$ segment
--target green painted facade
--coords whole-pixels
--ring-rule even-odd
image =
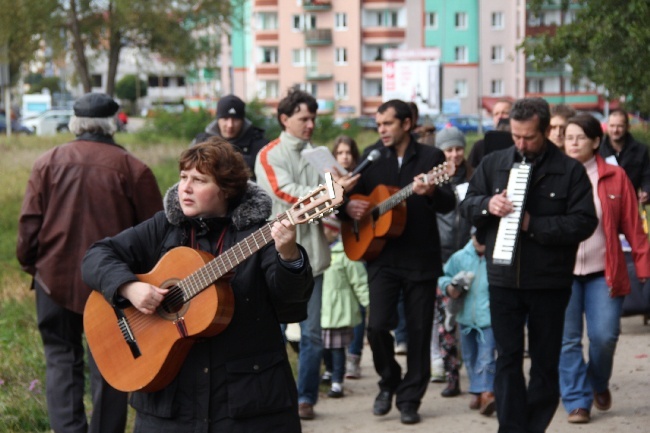
[[[424,32],[425,47],[440,47],[442,54],[442,63],[455,63],[455,47],[460,46],[465,46],[467,50],[467,63],[477,63],[479,58],[479,9],[478,0],[425,0],[424,9],[425,15],[433,12],[437,14],[437,28],[429,28],[425,27]],[[467,26],[464,30],[455,28],[456,13],[467,13]]]
[[[230,30],[230,40],[232,57],[231,60],[233,68],[244,68],[248,67],[251,59],[252,59],[251,52],[253,46],[251,29],[252,25],[251,21],[252,17],[252,0],[231,0],[233,14],[232,14]]]

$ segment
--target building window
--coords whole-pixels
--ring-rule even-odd
[[[504,60],[504,51],[503,46],[497,45],[499,46],[492,46],[491,51],[491,59],[493,63],[502,63]]]
[[[278,26],[277,13],[269,13],[261,12],[257,14],[257,28],[260,30],[277,30]]]
[[[336,13],[335,16],[335,29],[338,30],[347,30],[348,26],[347,25],[347,14],[345,13]]]
[[[468,51],[466,46],[456,46],[455,49],[455,62],[460,63],[467,63],[468,61],[468,55],[467,51]]]
[[[301,31],[311,29],[315,29],[317,25],[316,24],[316,15],[312,14],[303,14],[299,15],[292,15],[292,29],[295,31]]]
[[[503,29],[504,27],[504,16],[503,12],[493,12],[491,15],[491,25],[492,29]]]
[[[457,12],[455,15],[455,28],[459,30],[463,30],[468,28],[467,20],[467,13],[463,12]]]
[[[500,96],[504,95],[503,82],[503,80],[498,79],[500,80],[491,80],[491,95],[494,96]]]
[[[292,52],[292,65],[295,66],[304,66],[305,62],[305,58],[304,51],[303,49],[293,49]]]
[[[527,92],[530,93],[543,93],[544,91],[544,83],[543,79],[531,79],[527,80]]]
[[[438,27],[438,16],[436,12],[430,12],[425,14],[425,28],[430,29],[437,29]]]
[[[347,49],[345,48],[336,48],[335,51],[335,63],[338,65],[343,65],[347,64]]]
[[[278,98],[279,92],[279,84],[277,80],[258,80],[257,83],[258,90],[257,93],[258,98],[263,99],[274,99]]]
[[[260,51],[260,63],[269,64],[278,64],[278,47],[262,47]]]
[[[378,97],[382,96],[382,79],[366,79],[362,81],[362,97]]]
[[[308,93],[314,97],[315,98],[317,98],[317,84],[315,83],[300,83],[298,86],[299,89]]]
[[[531,27],[545,26],[545,16],[544,12],[540,12],[540,14],[538,15],[534,15],[531,13],[529,13],[528,21],[528,25]]]
[[[467,97],[468,91],[467,81],[465,80],[455,80],[454,83],[454,92],[455,96],[459,98],[463,98]]]
[[[336,85],[335,91],[336,93],[335,97],[339,100],[347,100],[348,98],[348,87],[347,82],[337,82]]]
[[[368,23],[370,26],[385,27],[398,27],[398,12],[389,10],[379,10],[381,11],[376,11],[371,14],[370,19]]]

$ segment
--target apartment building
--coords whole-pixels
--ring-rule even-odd
[[[518,48],[525,37],[549,31],[573,18],[574,10],[561,14],[558,6],[547,6],[540,16],[534,17],[528,12],[526,0],[503,0],[495,1],[460,0],[249,0],[241,8],[228,38],[224,37],[221,78],[223,93],[233,92],[249,99],[258,98],[274,108],[290,87],[296,86],[310,93],[318,100],[320,112],[343,116],[372,115],[384,99],[383,67],[386,61],[395,60],[395,53],[406,53],[409,58],[440,64],[439,86],[440,110],[472,114],[491,109],[494,102],[502,98],[515,99],[529,95],[543,96],[553,103],[589,104],[598,93],[589,83],[571,84],[570,73],[563,65],[562,70],[535,71]]]

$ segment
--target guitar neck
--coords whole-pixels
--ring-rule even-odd
[[[273,240],[271,234],[271,228],[274,222],[287,218],[287,214],[283,214],[275,220],[267,223],[262,227],[239,242],[221,254],[193,273],[181,280],[177,285],[183,289],[183,302],[190,300],[252,255]]]
[[[400,203],[405,200],[413,194],[413,182],[412,182],[391,196],[387,199],[377,205],[373,208],[372,213],[374,215],[380,216],[392,209]]]

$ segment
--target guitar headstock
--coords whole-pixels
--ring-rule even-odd
[[[429,185],[433,184],[437,185],[445,183],[449,181],[450,177],[450,168],[447,162],[445,162],[435,167],[427,173],[424,177],[423,181]]]
[[[320,185],[314,190],[308,193],[305,197],[301,197],[286,213],[293,225],[314,222],[332,212],[343,203],[344,191],[342,186],[334,182],[330,173],[326,171],[325,176],[326,181],[324,185]]]

